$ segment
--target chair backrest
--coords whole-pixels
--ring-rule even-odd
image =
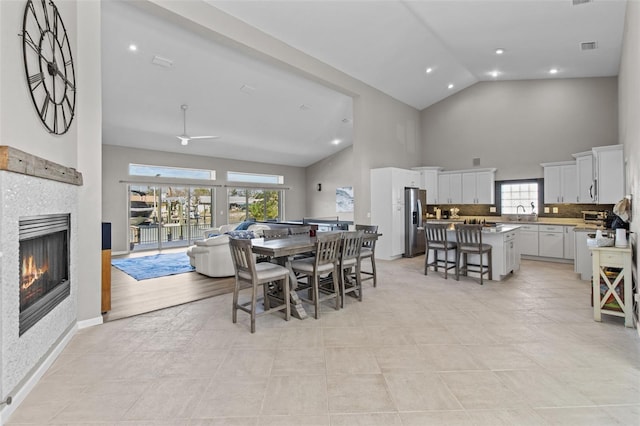
[[[459,246],[478,246],[478,247],[482,245],[482,225],[475,225],[457,224],[455,225],[457,241]]]
[[[263,237],[265,240],[270,239],[276,239],[287,238],[289,234],[289,229],[284,227],[282,228],[269,229],[265,229],[261,232],[263,232]]]
[[[424,225],[425,233],[425,238],[427,245],[430,243],[447,243],[447,231],[448,225],[444,224],[428,223]]]
[[[252,280],[256,275],[255,259],[253,255],[251,243],[251,239],[241,239],[229,238],[229,244],[236,274],[236,278],[242,278],[246,280]]]
[[[296,226],[294,227],[290,227],[289,230],[290,235],[304,235],[309,236],[310,234],[311,227],[309,226]]]
[[[356,231],[363,231],[364,234],[369,233],[377,233],[378,229],[378,225],[362,225],[356,224]],[[372,239],[370,240],[363,240],[362,246],[369,249],[374,250],[375,248],[376,239]]]
[[[359,257],[362,246],[363,240],[363,231],[350,231],[346,232],[342,232],[341,237],[342,238],[340,258],[343,263],[346,259],[347,260]]]
[[[318,234],[316,238],[315,251],[315,262],[316,268],[321,265],[332,263],[336,264],[338,262],[339,258],[341,239],[341,233],[324,233],[322,234]]]

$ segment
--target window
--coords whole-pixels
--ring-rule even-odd
[[[234,223],[241,222],[245,220],[256,220],[260,221],[275,220],[279,220],[282,207],[283,191],[277,190],[240,188],[228,188],[228,223]]]
[[[215,170],[194,169],[162,166],[158,166],[134,164],[129,164],[129,175],[134,176],[170,177],[173,178],[192,179],[197,180],[216,180]]]
[[[227,181],[232,182],[256,183],[261,184],[284,184],[284,177],[280,175],[257,174],[249,173],[236,172],[229,171],[227,174]]]
[[[539,183],[536,181],[512,181],[508,182],[504,182],[500,184],[500,199],[501,214],[514,214],[523,213],[530,214],[538,212],[539,202]]]

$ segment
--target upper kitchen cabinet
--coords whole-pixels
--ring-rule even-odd
[[[577,170],[575,161],[570,161],[566,162],[544,163],[540,165],[544,168],[544,204],[569,203],[576,203],[578,199],[577,190],[578,186],[577,181]]]
[[[496,169],[484,169],[465,172],[462,172],[462,204],[494,204],[495,198],[495,173]]]
[[[438,176],[438,193],[437,204],[462,204],[462,173],[458,172],[441,172]]]
[[[417,167],[412,169],[420,173],[421,181],[420,179],[420,188],[426,190],[426,204],[436,204],[438,201],[438,178],[439,172],[443,169],[440,167]]]
[[[595,202],[594,194],[593,165],[593,155],[592,151],[581,152],[573,155],[576,160],[577,178],[577,202],[582,204]]]
[[[625,171],[623,145],[612,145],[610,146],[596,147],[592,149],[593,155],[593,167],[594,189],[595,202],[599,204],[614,204],[624,198],[624,177]]]

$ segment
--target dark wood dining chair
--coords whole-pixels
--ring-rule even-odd
[[[292,236],[296,236],[300,235],[301,236],[305,236],[303,235],[309,236],[310,234],[311,227],[309,226],[293,226],[289,228],[289,234]]]
[[[482,225],[474,225],[456,224],[457,249],[456,280],[459,280],[460,275],[468,276],[468,271],[480,273],[480,284],[483,285],[483,277],[486,273],[490,281],[492,278],[492,245],[482,243]],[[468,265],[468,254],[475,255],[479,255],[479,264],[474,265]],[[485,265],[483,258],[486,253],[487,257],[487,264]],[[473,270],[468,267],[473,266]]]
[[[457,242],[448,240],[447,231],[449,225],[432,223],[428,223],[424,225],[425,231],[425,246],[426,250],[425,257],[424,274],[428,275],[428,269],[432,266],[437,273],[439,267],[444,268],[444,278],[448,280],[448,270],[456,268],[457,252]],[[453,250],[453,256],[454,260],[449,260],[449,252]],[[429,261],[430,251],[433,251],[433,259]],[[441,252],[443,257],[438,257]]]
[[[271,307],[269,303],[268,292],[269,283],[282,282],[283,294],[289,295],[289,269],[272,263],[256,263],[251,247],[251,240],[230,238],[230,248],[234,265],[236,279],[233,296],[232,315],[233,324],[237,322],[237,310],[239,309],[250,314],[251,322],[251,333],[255,333],[255,325],[256,317],[276,311],[285,311],[285,321],[290,319],[290,306],[288,297],[284,298],[283,304]],[[251,291],[251,301],[239,303],[239,294],[243,283],[248,284]],[[258,297],[258,288],[263,285],[263,294],[264,312],[257,313]]]
[[[263,237],[265,240],[276,239],[287,238],[289,235],[289,229],[285,227],[281,228],[269,229],[265,229],[261,232],[263,232]]]
[[[340,272],[340,279],[341,307],[344,307],[346,293],[356,293],[359,301],[362,301],[363,295],[362,291],[361,268],[361,263],[360,254],[362,247],[363,235],[363,231],[350,231],[341,233],[342,239],[341,245],[339,266]]]
[[[294,273],[302,278],[306,277],[306,284],[298,282],[297,290],[306,290],[311,292],[311,298],[305,298],[301,296],[300,299],[308,303],[313,303],[315,311],[314,316],[317,320],[319,313],[319,302],[328,300],[335,299],[335,309],[339,310],[340,306],[339,283],[339,268],[338,268],[341,238],[340,233],[326,233],[317,235],[315,246],[315,256],[298,260],[291,261],[291,267]],[[320,296],[321,289],[324,296]],[[321,279],[321,275],[326,277]]]
[[[360,254],[360,261],[370,259],[371,270],[365,270],[361,269],[361,274],[365,276],[361,281],[373,280],[373,287],[377,287],[377,279],[375,259],[375,253],[376,239],[367,240],[369,239],[363,239],[362,248]],[[378,229],[378,225],[360,225],[356,224],[356,231],[361,230],[364,234],[369,233],[377,233]]]

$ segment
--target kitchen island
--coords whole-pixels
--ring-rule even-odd
[[[492,245],[492,266],[493,272],[492,281],[498,281],[502,280],[511,273],[518,271],[520,267],[519,232],[520,225],[510,224],[492,226],[483,228],[482,237],[483,243]],[[450,223],[447,236],[450,241],[456,241],[455,223]],[[471,264],[479,264],[479,255],[470,255],[467,261]],[[449,255],[451,261],[456,261],[452,250]],[[429,254],[429,262],[433,261],[433,253],[431,250]],[[478,275],[470,271],[470,276]],[[441,220],[436,223],[444,223]]]

